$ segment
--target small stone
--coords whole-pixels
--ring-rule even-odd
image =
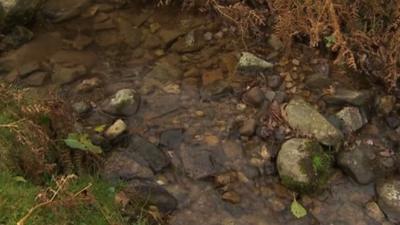
[[[300,65],[300,61],[297,59],[293,59],[292,62],[293,65],[298,66]]]
[[[345,104],[350,104],[356,106],[362,106],[369,102],[371,98],[371,94],[372,93],[367,90],[361,90],[359,91],[341,88],[337,88],[331,95],[325,95],[323,98],[327,103],[332,104],[338,105]]]
[[[358,108],[354,107],[345,107],[335,115],[342,121],[343,125],[344,131],[348,132],[352,132],[356,131],[366,124],[368,121],[363,117]]]
[[[238,70],[243,71],[250,71],[259,72],[264,71],[264,70],[273,68],[273,64],[262,59],[258,57],[251,53],[247,52],[243,52],[240,58],[237,66]]]
[[[161,25],[160,24],[156,22],[157,23],[151,23],[149,29],[150,27],[150,32],[153,33],[157,32],[161,27]]]
[[[386,115],[393,111],[396,102],[396,98],[395,97],[390,95],[385,95],[387,96],[382,96],[377,99],[377,111],[385,115]]]
[[[78,92],[84,93],[85,92],[89,92],[96,88],[100,87],[101,83],[100,79],[96,78],[89,78],[91,79],[86,79],[81,82],[81,83],[77,85],[76,90]]]
[[[38,87],[43,85],[48,77],[48,73],[47,72],[43,72],[39,71],[38,72],[34,72],[27,77],[28,78],[23,79],[23,81],[24,85],[32,87]]]
[[[367,215],[372,218],[376,221],[380,223],[386,222],[385,221],[386,219],[384,214],[380,208],[379,207],[377,203],[372,201],[373,202],[368,202],[366,206]]]
[[[105,137],[109,138],[110,139],[114,139],[119,136],[127,130],[127,126],[125,122],[123,120],[119,119],[117,121],[108,128],[105,132]]]
[[[211,41],[213,38],[213,34],[210,32],[206,32],[204,35],[204,40],[209,41]]]
[[[390,222],[396,224],[400,223],[400,179],[398,178],[393,177],[382,181],[377,184],[376,187],[377,192],[378,196],[378,203],[380,207],[386,215]]]
[[[282,83],[282,78],[278,75],[269,75],[271,76],[267,76],[267,78],[268,86],[275,89],[276,88],[278,88]]]
[[[271,103],[273,101],[276,95],[277,94],[273,91],[270,90],[266,91],[265,95],[266,99],[270,101]]]
[[[172,83],[168,84],[164,86],[163,87],[163,91],[169,94],[180,94],[181,92],[180,86],[177,84]]]
[[[320,88],[325,88],[332,84],[332,82],[330,78],[320,73],[316,73],[306,77],[305,85],[309,88],[314,89],[312,88],[317,88],[322,89]]]
[[[74,103],[72,106],[72,107],[76,113],[78,113],[80,115],[87,113],[91,110],[91,106],[87,103],[82,101],[80,102]]]
[[[215,32],[214,37],[217,39],[222,39],[224,37],[224,33],[221,31],[220,31],[216,33]]]
[[[85,35],[80,34],[73,40],[72,47],[78,50],[82,50],[86,48],[88,46],[93,42],[93,40],[92,38]]]
[[[269,38],[268,40],[268,44],[275,50],[279,50],[283,48],[284,46],[282,41],[281,41],[277,35],[272,34]]]
[[[184,170],[188,176],[196,180],[201,179],[215,175],[217,172],[215,165],[212,160],[212,156],[210,150],[204,148],[200,146],[189,147],[185,146],[180,149],[179,153],[183,166]]]
[[[167,147],[171,149],[178,149],[183,141],[183,130],[181,129],[172,129],[165,131],[161,134],[160,139],[160,145],[163,146]]]
[[[242,125],[239,131],[242,136],[248,136],[248,137],[252,136],[255,132],[257,124],[257,121],[254,119],[249,119],[245,121],[244,120]]]
[[[204,138],[205,143],[211,146],[215,146],[219,144],[220,141],[218,137],[214,135],[205,135]]]
[[[220,80],[222,80],[224,79],[224,75],[221,69],[216,69],[218,70],[213,70],[204,72],[202,75],[202,80],[203,86],[206,86],[214,83]]]
[[[205,115],[206,114],[202,111],[199,111],[199,110],[195,112],[195,115],[198,117],[204,117]]]
[[[239,194],[237,192],[233,191],[227,191],[229,192],[226,192],[222,195],[222,199],[225,201],[235,204],[240,203],[241,199]]]
[[[254,106],[258,107],[259,106],[263,103],[265,99],[265,95],[264,94],[260,88],[256,86],[256,87],[251,88],[250,90],[245,93],[244,98],[245,101],[253,105]]]
[[[390,128],[395,129],[399,127],[400,125],[400,118],[396,115],[392,115],[394,116],[388,116],[385,118],[386,122]]]

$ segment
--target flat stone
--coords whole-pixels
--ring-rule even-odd
[[[106,160],[103,170],[102,174],[103,178],[112,182],[117,182],[121,180],[125,181],[137,178],[152,178],[154,175],[151,169],[147,167],[146,163],[136,154],[131,152],[125,151],[118,151],[112,153]]]
[[[257,124],[257,120],[253,119],[249,119],[244,121],[243,122],[243,123],[239,130],[240,134],[244,136],[252,136],[255,132]]]
[[[105,137],[110,139],[114,139],[119,136],[127,130],[127,125],[123,120],[119,119],[113,123],[105,132]]]
[[[261,105],[264,101],[265,100],[265,96],[262,90],[258,87],[254,87],[252,88],[244,94],[244,100],[252,105],[257,107]]]
[[[171,149],[178,149],[183,141],[183,130],[181,129],[171,129],[163,132],[160,137],[160,145],[163,146],[167,147]]]
[[[366,90],[363,90],[359,91],[346,89],[342,88],[339,88],[335,90],[333,94],[324,96],[323,100],[330,104],[342,105],[343,104],[350,104],[356,106],[360,106],[364,105],[370,101],[372,96],[370,92]]]
[[[188,175],[190,177],[197,180],[208,177],[214,175],[217,171],[213,164],[211,160],[212,155],[208,150],[201,147],[185,147],[180,149],[180,157],[183,164],[183,169]]]
[[[252,71],[256,72],[260,71],[264,71],[264,70],[273,68],[273,64],[262,59],[258,57],[251,53],[247,52],[243,52],[240,58],[237,66],[238,70],[245,71]]]
[[[333,146],[339,144],[343,140],[343,136],[342,132],[332,125],[329,121],[307,102],[300,98],[295,98],[290,101],[283,110],[284,116],[287,121],[292,128],[297,130],[301,133],[305,135],[313,136],[320,142],[325,145]]]
[[[82,50],[89,46],[93,41],[93,38],[90,37],[82,34],[80,34],[76,36],[72,43],[72,47],[78,50]]]
[[[129,149],[134,152],[135,152],[141,156],[149,165],[151,169],[155,172],[159,172],[170,164],[170,160],[169,159],[163,151],[153,144],[149,142],[145,139],[139,135],[133,134],[131,137],[129,145]]]
[[[320,73],[316,73],[306,77],[305,85],[309,88],[313,88],[312,89],[316,88],[320,89],[325,88],[332,84],[332,80],[327,76],[324,75]]]
[[[156,79],[162,82],[170,81],[174,81],[178,80],[182,77],[183,73],[179,68],[167,62],[160,62],[156,63],[152,70],[145,76],[147,77]]]
[[[81,78],[87,74],[87,70],[85,66],[81,65],[80,65],[76,67],[70,67],[72,68],[60,66],[56,65],[58,66],[55,66],[54,71],[52,77],[52,81],[54,84],[61,85],[68,84],[73,82]]]

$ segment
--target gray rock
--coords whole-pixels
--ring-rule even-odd
[[[71,83],[83,77],[87,74],[87,70],[85,66],[81,65],[74,67],[65,67],[58,65],[56,65],[53,72],[52,78],[52,82],[55,84],[59,85],[63,85]]]
[[[277,88],[282,84],[282,80],[283,81],[281,76],[277,75],[269,75],[271,76],[267,76],[267,78],[268,86],[272,88]]]
[[[77,102],[72,105],[73,110],[77,113],[79,114],[83,114],[87,113],[91,110],[91,106],[87,103],[83,101],[79,101],[81,102]]]
[[[364,90],[359,91],[340,88],[337,88],[331,95],[327,95],[323,97],[323,100],[330,104],[335,104],[339,105],[344,104],[350,104],[356,106],[360,106],[364,105],[369,102],[372,96],[370,91]]]
[[[345,107],[335,115],[342,121],[343,128],[345,133],[353,132],[358,130],[368,122],[365,117],[361,114],[359,109],[355,107]]]
[[[171,149],[178,149],[181,144],[183,141],[183,130],[181,129],[171,129],[163,132],[160,137],[160,145],[163,146],[167,147]]]
[[[337,155],[337,160],[339,167],[347,173],[360,184],[367,184],[372,182],[375,178],[374,169],[372,165],[374,156],[374,151],[368,146],[362,145],[364,146],[354,146],[347,150],[343,150]]]
[[[106,160],[104,166],[102,174],[103,178],[109,181],[113,182],[117,182],[121,180],[129,180],[137,178],[152,178],[154,175],[151,169],[147,167],[146,163],[136,154],[132,152],[124,151],[118,151],[112,153]]]
[[[295,138],[287,141],[282,145],[277,158],[277,164],[278,172],[283,184],[290,188],[301,192],[308,191],[318,188],[328,177],[332,164],[331,160],[329,155],[323,151],[322,147],[318,143],[308,139],[303,139]]]
[[[383,114],[386,115],[393,111],[396,101],[396,97],[395,97],[391,95],[387,95],[385,96],[381,96],[377,98],[376,103],[376,107],[378,112]]]
[[[43,14],[50,20],[55,23],[62,22],[73,18],[80,15],[83,11],[85,9],[90,5],[91,1],[92,0],[67,0],[69,1],[61,0],[47,0],[42,9]]]
[[[127,129],[127,125],[123,120],[119,119],[113,123],[105,132],[104,134],[106,138],[110,139],[114,139],[124,133]]]
[[[322,115],[318,111],[305,101],[299,98],[295,98],[290,101],[286,106],[283,111],[284,116],[287,121],[292,128],[297,130],[304,135],[312,136],[316,138],[317,140],[323,144],[333,146],[339,144],[343,139],[343,133],[334,126]]]
[[[133,208],[137,211],[137,206],[144,207],[152,206],[156,206],[160,213],[164,214],[173,212],[178,207],[178,201],[166,190],[161,186],[153,182],[149,181],[133,180],[127,184],[123,190],[123,192],[128,198],[132,204]]]
[[[121,89],[108,99],[103,102],[102,109],[105,112],[112,115],[117,116],[129,116],[134,115],[137,111],[139,106],[139,102],[140,100],[139,96],[134,89]]]
[[[244,100],[252,105],[257,107],[261,105],[264,101],[265,100],[265,96],[262,90],[258,87],[254,87],[252,88],[244,94]]]
[[[239,131],[241,135],[246,136],[252,136],[255,132],[257,124],[257,121],[254,119],[250,119],[243,121],[243,122],[242,126],[241,126]]]
[[[207,149],[199,147],[184,147],[180,149],[180,158],[182,162],[184,171],[188,174],[188,176],[194,179],[200,179],[212,176],[217,172],[217,170],[211,160],[212,158],[211,152]]]
[[[390,221],[395,224],[399,224],[400,222],[400,179],[397,177],[393,177],[395,178],[390,178],[382,181],[377,184],[376,188],[378,196],[378,203],[380,207],[384,212]]]
[[[10,29],[17,25],[25,25],[31,22],[34,18],[37,11],[41,5],[42,0],[0,0],[0,30],[5,29],[9,30]]]
[[[134,152],[135,152],[139,155],[148,163],[150,167],[154,172],[158,172],[169,165],[170,164],[170,160],[169,159],[163,151],[156,146],[140,136],[135,134],[134,133],[131,137],[129,145],[129,149]]]
[[[239,60],[237,67],[238,70],[243,71],[253,71],[255,72],[264,71],[264,70],[273,68],[273,64],[262,59],[258,57],[251,53],[247,52],[243,52]]]
[[[204,40],[209,41],[211,41],[213,38],[213,34],[210,32],[206,32],[203,36]]]

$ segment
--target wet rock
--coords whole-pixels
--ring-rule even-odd
[[[204,99],[211,100],[217,100],[224,97],[228,96],[233,93],[233,88],[231,87],[229,83],[222,80],[221,80],[208,85],[202,89],[200,93],[202,98]]]
[[[113,123],[105,132],[104,134],[106,138],[110,139],[114,139],[124,133],[127,129],[127,125],[123,120],[119,119]]]
[[[258,87],[254,87],[252,88],[244,94],[244,98],[245,102],[249,103],[254,106],[258,107],[259,106],[264,102],[265,98],[265,96],[262,90]]]
[[[55,23],[57,23],[65,21],[73,18],[80,15],[90,4],[92,0],[70,0],[66,1],[62,0],[47,0],[45,4],[43,5],[42,12],[46,18]]]
[[[281,76],[277,75],[269,75],[271,76],[267,76],[267,78],[268,86],[275,89],[276,88],[277,88],[282,84],[282,80],[283,81]]]
[[[74,67],[65,67],[57,65],[56,65],[53,72],[52,78],[51,78],[53,83],[59,85],[63,85],[71,83],[81,78],[87,74],[87,70],[85,66],[81,65]]]
[[[152,178],[154,175],[151,169],[147,167],[146,163],[140,157],[140,156],[133,152],[123,151],[114,152],[106,159],[103,170],[102,175],[106,180],[113,182],[117,182],[121,180],[125,180],[125,181],[137,178]]]
[[[169,165],[170,161],[163,151],[153,144],[149,142],[145,139],[139,135],[133,134],[131,137],[129,145],[129,149],[134,152],[138,154],[148,163],[150,167],[154,172],[158,172]]]
[[[347,150],[343,150],[338,154],[337,159],[338,164],[340,168],[341,168],[360,184],[367,184],[372,182],[375,178],[374,169],[372,165],[374,157],[376,157],[374,152],[371,147],[366,145],[360,146],[354,146]]]
[[[80,115],[86,114],[87,113],[91,110],[91,106],[87,103],[83,101],[79,102],[77,102],[72,105],[73,110]]]
[[[273,68],[273,64],[262,59],[258,57],[251,53],[247,52],[243,52],[239,60],[237,67],[238,70],[245,71],[253,71],[255,72],[264,71],[264,70]]]
[[[179,68],[175,66],[170,63],[161,61],[161,62],[156,63],[152,70],[145,76],[147,77],[156,79],[162,82],[171,81],[175,81],[181,78],[183,74],[183,73]]]
[[[376,188],[378,196],[378,203],[380,207],[386,215],[391,222],[396,224],[400,223],[400,179],[397,177],[393,177],[395,178],[390,178],[382,181],[377,184]]]
[[[305,135],[314,136],[320,143],[327,145],[336,145],[340,143],[343,139],[343,135],[340,130],[333,126],[328,120],[309,104],[302,99],[296,98],[290,101],[284,109],[284,116],[287,121],[292,128],[297,130],[301,133]]]
[[[320,73],[316,73],[306,77],[305,85],[309,88],[314,89],[314,88],[318,88],[320,89],[325,88],[332,84],[332,80],[328,77]]]
[[[213,38],[213,34],[210,32],[206,32],[203,36],[204,40],[209,41],[211,41]]]
[[[280,104],[287,101],[288,96],[287,96],[286,92],[282,91],[277,91],[276,93],[275,91],[275,96],[274,100],[278,103]]]
[[[89,92],[96,88],[101,86],[101,80],[97,78],[89,78],[91,79],[86,79],[82,81],[82,82],[77,85],[76,90],[78,92],[82,93]]]
[[[202,75],[202,82],[203,86],[207,86],[216,82],[224,79],[224,75],[222,70],[220,69],[216,69],[218,70],[211,70],[205,71]]]
[[[166,131],[165,131],[161,134],[160,139],[160,145],[163,146],[167,147],[171,149],[178,149],[181,144],[183,141],[183,130],[181,129],[171,129]]]
[[[139,101],[140,99],[138,95],[134,89],[121,89],[103,103],[102,110],[107,113],[116,116],[129,116],[133,115],[137,112],[139,105]]]
[[[29,63],[18,66],[18,68],[14,69],[6,75],[6,79],[8,82],[12,82],[18,79],[19,78],[25,78],[27,77],[34,72],[39,71],[41,68],[40,64],[37,62],[33,62]]]
[[[190,53],[195,52],[200,50],[204,47],[205,43],[203,39],[199,38],[200,36],[200,31],[191,31],[184,36],[179,38],[178,39],[172,46],[171,48],[172,50],[182,54],[183,53]]]
[[[2,41],[6,46],[6,48],[15,48],[19,47],[24,44],[32,40],[34,36],[34,33],[30,30],[24,27],[20,26],[16,26],[16,27],[12,29],[12,31],[3,38]]]
[[[283,43],[279,38],[279,37],[273,34],[268,38],[268,43],[273,49],[278,50],[282,49],[284,47]]]
[[[367,215],[375,220],[375,221],[383,224],[386,220],[386,219],[384,214],[377,203],[372,201],[373,202],[368,202],[366,206],[367,214]]]
[[[184,171],[188,174],[188,176],[194,179],[200,179],[208,177],[214,175],[217,171],[213,164],[211,160],[212,156],[209,150],[201,147],[190,147],[190,148],[186,146],[180,149],[180,156],[183,166]]]
[[[331,156],[323,151],[322,147],[318,143],[311,140],[295,138],[287,141],[283,144],[278,154],[277,163],[278,172],[283,184],[290,188],[300,192],[306,192],[320,188],[328,179],[332,164]]]
[[[331,95],[327,95],[323,97],[323,100],[330,104],[334,104],[338,105],[345,104],[350,104],[356,106],[360,106],[364,105],[370,101],[371,97],[372,96],[370,92],[366,90],[361,90],[359,91],[340,88],[336,89]]]
[[[37,71],[39,72],[34,72],[27,77],[28,78],[23,79],[22,83],[26,86],[31,87],[38,87],[43,85],[47,79],[48,77],[48,73],[46,72]]]
[[[8,30],[12,28],[16,25],[25,25],[31,23],[34,18],[37,11],[41,5],[42,1],[40,0],[0,0],[0,30],[4,29]]]
[[[389,127],[393,129],[395,129],[399,127],[400,125],[400,117],[396,115],[391,115],[393,116],[389,116],[385,117],[385,120]]]
[[[376,103],[377,110],[378,112],[383,114],[386,115],[393,111],[396,102],[396,98],[395,97],[390,95],[385,95],[387,96],[382,96],[377,98]]]
[[[275,99],[276,93],[276,92],[269,90],[270,91],[266,91],[265,96],[267,100],[271,102]]]
[[[93,38],[90,37],[82,34],[77,35],[79,36],[74,37],[76,38],[72,41],[72,47],[78,50],[82,50],[86,48],[88,46],[93,42]]]
[[[343,129],[345,133],[349,133],[356,131],[366,124],[368,122],[362,114],[361,114],[359,109],[355,107],[345,107],[335,115],[341,120]]]
[[[242,126],[241,126],[239,131],[242,136],[252,136],[255,132],[257,124],[257,121],[254,119],[250,119],[243,121],[243,122]]]
[[[123,190],[126,195],[132,204],[134,210],[137,210],[137,206],[145,207],[146,208],[149,206],[156,206],[160,213],[164,214],[173,212],[178,207],[178,201],[166,190],[161,186],[155,183],[150,181],[145,181],[135,180],[130,182],[129,182]]]

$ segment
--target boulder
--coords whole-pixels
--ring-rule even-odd
[[[282,145],[277,158],[277,166],[278,172],[283,184],[289,188],[301,192],[309,192],[321,188],[329,177],[333,161],[331,156],[323,150],[321,146],[317,142],[307,139],[294,138],[287,141]]]
[[[290,101],[286,106],[283,111],[284,116],[287,121],[292,128],[297,130],[304,135],[315,137],[318,141],[325,145],[333,146],[338,144],[342,141],[343,137],[342,132],[332,125],[329,121],[307,102],[300,98],[295,98]]]

